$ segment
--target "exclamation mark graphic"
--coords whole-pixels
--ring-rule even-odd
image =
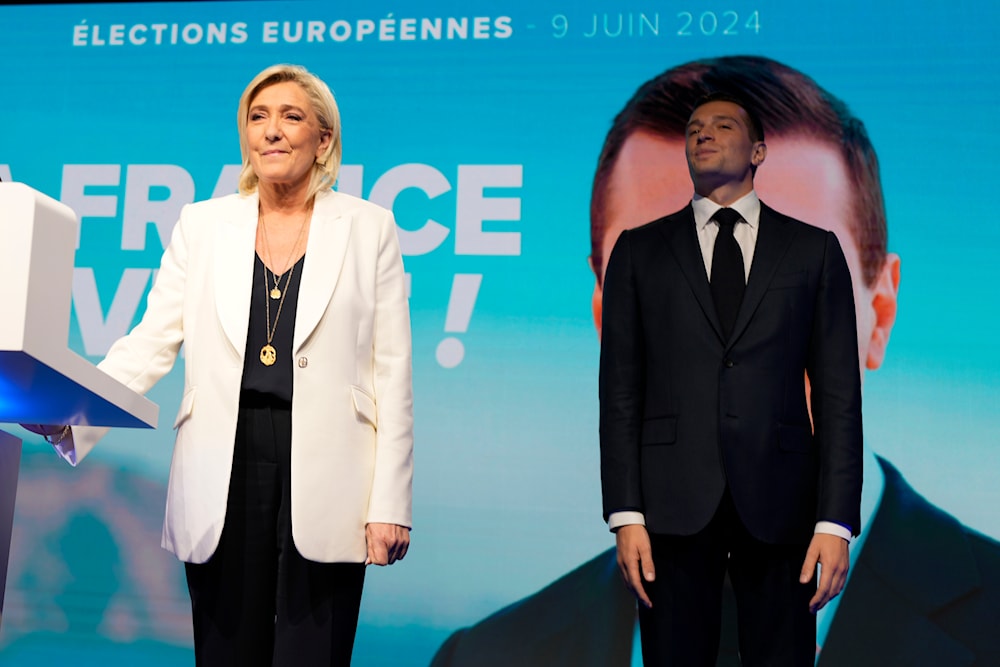
[[[468,329],[482,279],[482,274],[456,274],[453,280],[444,330],[448,333],[465,333]],[[464,359],[465,349],[463,344],[457,337],[448,337],[440,342],[436,350],[436,359],[443,368],[454,368]]]

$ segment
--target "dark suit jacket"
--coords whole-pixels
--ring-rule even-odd
[[[712,517],[727,483],[742,521],[755,537],[769,543],[803,543],[809,541],[817,520],[830,520],[859,529],[862,439],[860,378],[855,308],[850,273],[835,235],[783,215],[762,204],[756,246],[744,297],[729,341],[723,339],[699,245],[692,207],[621,234],[610,257],[604,283],[600,386],[600,423],[604,513],[630,509],[643,512],[650,532],[683,535],[698,533]],[[809,372],[814,433],[805,399],[804,377]]]
[[[1000,666],[1000,543],[969,529],[913,491],[892,465],[880,458],[886,481],[883,496],[828,633],[818,667],[881,667],[903,665],[915,667]],[[457,631],[439,648],[432,667],[629,667],[635,620],[635,601],[623,586],[617,567],[614,548],[596,557],[539,592],[500,611],[470,628]],[[731,591],[727,591],[719,667],[736,666],[735,609]]]
[[[885,488],[877,512],[849,580],[820,656],[819,667],[858,665],[971,666],[1000,666],[1000,542],[962,526],[954,517],[927,502],[906,483],[896,468],[883,459],[878,459],[885,474]]]

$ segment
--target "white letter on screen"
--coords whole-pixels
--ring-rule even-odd
[[[483,222],[488,221],[519,221],[521,214],[521,201],[519,197],[486,197],[483,192],[487,188],[521,188],[523,165],[459,165],[455,246],[456,255],[520,255],[521,232],[489,232],[483,230]]]
[[[187,171],[177,165],[129,165],[127,171],[121,248],[125,250],[143,250],[145,246],[146,227],[148,223],[155,223],[163,249],[167,247],[174,226],[184,205],[193,202],[195,192],[193,179]],[[151,200],[150,195],[153,187],[166,188],[170,194],[164,199]]]
[[[114,195],[85,195],[86,186],[118,186],[120,179],[120,165],[64,165],[63,170],[60,200],[75,211],[81,220],[86,217],[115,218],[117,214],[117,205],[118,197]],[[80,242],[78,230],[77,249]]]
[[[430,200],[452,189],[451,185],[441,172],[426,164],[412,163],[397,166],[384,173],[373,186],[368,200],[391,210],[397,196],[404,190],[410,188],[417,188],[426,193]],[[427,254],[440,246],[450,232],[449,228],[428,217],[419,229],[413,230],[398,228],[398,233],[402,254],[410,256]]]
[[[123,271],[122,277],[111,304],[106,319],[103,315],[93,268],[74,268],[73,275],[72,300],[86,354],[90,356],[104,356],[112,344],[119,338],[127,333],[135,316],[152,272],[150,269],[129,268]]]

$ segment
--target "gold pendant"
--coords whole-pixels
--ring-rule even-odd
[[[281,295],[281,291],[276,287],[275,287],[270,290],[270,297],[275,300],[280,299]]]
[[[274,364],[276,360],[276,351],[274,347],[269,344],[267,344],[260,349],[260,362],[266,366],[270,366]]]

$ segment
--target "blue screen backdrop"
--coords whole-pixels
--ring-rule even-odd
[[[95,362],[139,319],[163,248],[182,204],[234,191],[240,158],[235,119],[239,94],[257,71],[277,62],[301,63],[330,83],[343,113],[344,163],[339,188],[392,208],[399,224],[410,285],[414,343],[416,467],[412,548],[403,564],[368,572],[354,664],[426,665],[449,634],[533,593],[614,544],[601,518],[597,422],[598,339],[591,310],[594,276],[588,267],[590,190],[600,146],[613,118],[641,83],[672,66],[697,58],[741,54],[766,55],[804,72],[841,99],[864,121],[879,156],[888,217],[889,250],[901,258],[898,311],[883,365],[865,378],[865,439],[873,451],[891,461],[920,494],[973,530],[1000,537],[999,357],[994,340],[1000,320],[993,262],[1000,240],[994,203],[1000,170],[1000,51],[996,48],[997,4],[983,0],[806,3],[781,0],[667,3],[534,0],[397,2],[234,2],[0,6],[0,179],[25,183],[74,207],[82,221],[74,278],[71,347]],[[149,394],[162,408],[157,431],[114,431],[77,470],[64,465],[39,438],[26,433],[0,649],[1,665],[191,665],[190,614],[182,566],[158,546],[174,421],[183,383],[181,363]]]

